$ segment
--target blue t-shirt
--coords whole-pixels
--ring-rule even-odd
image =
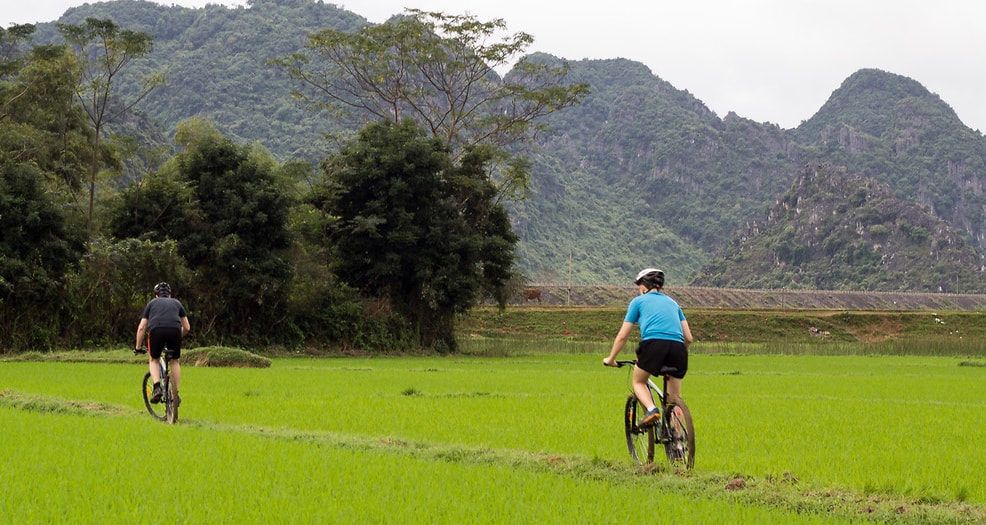
[[[657,339],[684,342],[684,336],[681,323],[686,319],[679,305],[667,295],[654,291],[635,297],[630,303],[624,321],[639,324],[641,333],[641,340]]]

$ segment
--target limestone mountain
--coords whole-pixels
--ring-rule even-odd
[[[670,282],[686,284],[716,249],[727,242],[737,226],[760,213],[775,197],[775,189],[791,184],[798,150],[782,128],[754,122],[731,113],[723,120],[692,95],[656,77],[643,64],[623,59],[570,62],[572,78],[594,86],[585,103],[550,116],[548,123],[556,133],[546,136],[534,156],[532,199],[517,204],[514,215],[526,271],[534,278],[552,281],[564,276],[571,262],[575,267],[575,281],[623,283],[642,265],[665,267]]]
[[[915,203],[898,199],[887,185],[829,164],[811,163],[802,168],[791,187],[770,210],[765,219],[751,221],[737,233],[722,254],[704,268],[696,284],[711,286],[729,285],[744,288],[789,288],[800,289],[986,293],[986,262],[966,240],[967,236]]]
[[[804,147],[802,161],[819,160],[845,166],[851,171],[887,183],[897,197],[919,203],[935,215],[966,231],[979,253],[986,252],[986,143],[981,133],[965,126],[949,105],[912,79],[879,70],[865,69],[855,73],[845,80],[818,112],[794,131],[795,140]]]
[[[986,252],[986,142],[981,134],[965,127],[946,103],[912,79],[877,70],[862,70],[850,76],[813,117],[794,130],[784,130],[772,124],[754,122],[732,113],[720,120],[699,101],[655,77],[637,63],[613,60],[574,62],[573,73],[584,75],[593,86],[606,85],[583,105],[554,116],[553,125],[562,132],[547,139],[544,150],[552,159],[573,158],[551,177],[551,187],[537,186],[546,179],[535,178],[536,197],[520,205],[528,217],[545,217],[535,211],[553,209],[564,203],[570,216],[604,220],[614,213],[609,209],[629,209],[634,226],[616,238],[609,251],[637,261],[649,261],[687,272],[693,268],[688,263],[704,264],[726,246],[735,231],[763,218],[763,214],[791,185],[800,165],[826,161],[885,184],[896,198],[915,203],[952,225],[953,230],[967,241],[969,250]],[[553,240],[568,239],[576,246],[585,246],[585,241],[568,231],[578,220],[539,224],[535,235],[522,236],[529,251],[562,258],[571,252],[531,249]],[[672,244],[647,240],[647,235],[684,242],[695,251],[675,251]],[[590,129],[584,123],[578,134],[566,134],[571,122],[600,122]],[[722,286],[746,286],[744,280],[720,279]],[[553,172],[549,163],[537,173],[541,176]],[[563,268],[565,260],[556,260],[548,267]],[[592,82],[596,77],[614,80],[608,83]]]

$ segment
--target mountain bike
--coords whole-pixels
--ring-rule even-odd
[[[179,400],[176,386],[171,382],[170,373],[170,359],[168,349],[164,348],[158,360],[158,365],[160,369],[160,380],[163,396],[159,404],[152,403],[151,398],[153,390],[153,381],[150,371],[145,373],[142,384],[142,394],[145,405],[149,413],[158,420],[173,424],[178,421],[178,412]],[[134,350],[135,356],[145,352],[140,349]]]
[[[660,372],[663,378],[663,389],[657,387],[652,380],[648,379],[647,384],[651,395],[660,410],[661,416],[656,424],[640,425],[646,410],[634,392],[632,382],[633,368],[628,375],[628,386],[630,393],[627,399],[623,415],[624,429],[631,458],[641,465],[653,463],[656,443],[664,447],[666,458],[672,467],[690,469],[694,467],[695,447],[695,437],[693,424],[689,409],[682,399],[675,403],[669,403],[664,393],[667,389],[667,373],[676,372],[675,368],[663,367]],[[636,365],[636,361],[616,361],[617,367]]]

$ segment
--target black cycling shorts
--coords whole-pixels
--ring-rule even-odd
[[[163,349],[167,347],[167,357],[170,359],[180,359],[181,354],[182,336],[180,328],[159,327],[150,331],[149,338],[149,349],[150,357],[154,359],[160,358]]]
[[[666,375],[681,379],[686,375],[688,364],[688,357],[687,348],[682,342],[658,339],[642,340],[636,352],[637,358],[637,366],[654,376],[665,375],[660,370],[673,367],[674,371],[667,371]]]

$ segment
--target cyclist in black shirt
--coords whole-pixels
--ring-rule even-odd
[[[153,392],[150,401],[154,403],[160,403],[163,393],[160,384],[160,370],[157,363],[165,347],[168,352],[171,380],[175,386],[176,404],[180,404],[180,399],[177,394],[180,378],[180,357],[183,336],[190,330],[187,314],[181,302],[171,297],[171,288],[167,283],[161,282],[154,287],[154,297],[144,308],[136,334],[135,349],[142,354],[143,340],[146,332],[149,355],[149,370],[154,382]]]

